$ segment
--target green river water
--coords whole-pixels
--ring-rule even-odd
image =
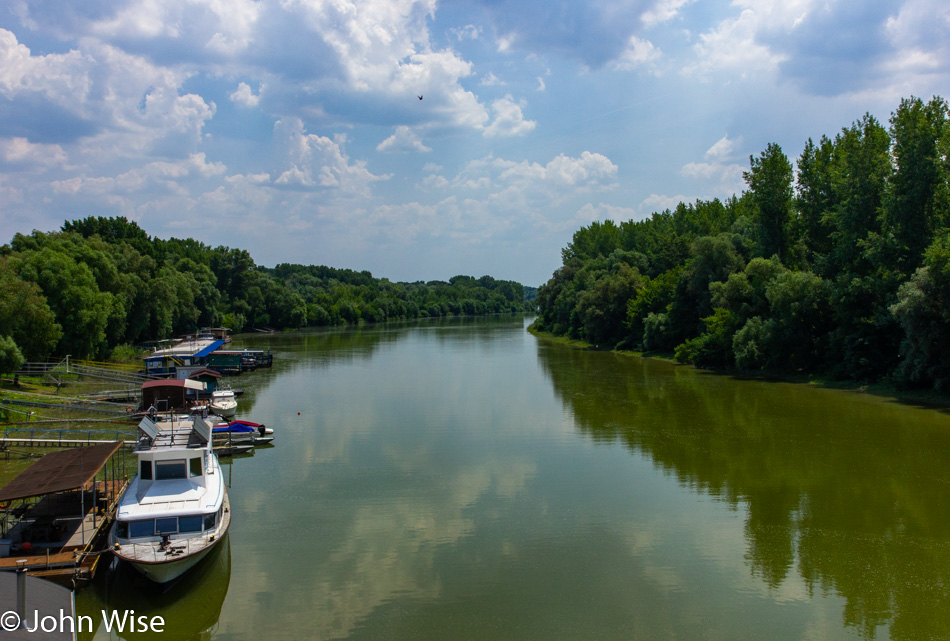
[[[77,595],[79,614],[97,615],[102,608],[164,616],[165,631],[154,634],[109,633],[102,625],[80,638],[230,639],[474,640],[933,639],[950,637],[950,414],[865,395],[794,384],[740,380],[650,359],[573,348],[531,336],[521,317],[238,337],[234,344],[274,350],[274,367],[231,380],[244,390],[238,415],[275,428],[275,446],[225,464],[234,516],[227,545],[162,595],[120,567]]]

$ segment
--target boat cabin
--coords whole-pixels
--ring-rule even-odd
[[[131,489],[135,494],[135,501],[124,501],[117,513],[116,537],[120,539],[141,539],[176,534],[198,533],[215,529],[217,516],[214,498],[207,496],[206,490],[211,486],[220,486],[220,478],[209,482],[209,476],[214,474],[213,454],[210,448],[211,427],[199,417],[178,422],[170,422],[171,427],[161,427],[146,417],[139,425],[141,436],[135,450],[138,460],[138,476]]]
[[[206,392],[206,384],[197,380],[187,379],[182,380],[176,379],[164,379],[162,380],[148,381],[142,385],[142,408],[147,409],[153,407],[160,411],[186,410]]]
[[[220,327],[205,327],[200,329],[199,334],[199,338],[209,338],[226,342],[230,342],[231,338],[229,334],[232,328]]]

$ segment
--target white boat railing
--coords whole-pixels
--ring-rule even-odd
[[[152,562],[165,562],[172,561],[178,558],[186,558],[207,548],[213,541],[206,536],[172,540],[166,548],[161,548],[161,543],[156,541],[144,543],[132,543],[120,544],[119,554],[133,561]]]

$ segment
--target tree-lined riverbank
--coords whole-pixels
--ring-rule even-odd
[[[950,392],[950,217],[950,117],[946,101],[936,97],[927,102],[917,98],[903,99],[886,128],[870,115],[866,115],[833,137],[807,141],[795,168],[779,146],[771,143],[758,157],[752,157],[745,177],[749,190],[736,197],[681,205],[638,222],[595,222],[577,232],[562,253],[563,265],[539,291],[537,329],[599,345],[638,350],[675,352],[678,360],[700,366],[756,372],[806,373],[867,382],[886,380],[906,386]]]
[[[134,222],[121,218],[94,217],[65,223],[59,232],[17,234],[9,244],[0,247],[0,355],[43,361],[51,355],[107,357],[119,346],[184,334],[205,326],[227,326],[237,333],[263,327],[279,329],[456,315],[477,315],[525,310],[525,288],[517,282],[457,275],[448,281],[394,283],[365,271],[285,264],[270,269],[256,265],[247,250],[219,246],[214,248],[192,239],[161,239],[150,236]]]

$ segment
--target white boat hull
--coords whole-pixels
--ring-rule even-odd
[[[116,540],[114,536],[110,537],[115,555],[124,561],[130,563],[136,570],[155,583],[166,583],[179,577],[198,563],[226,537],[230,522],[230,501],[225,495],[224,504],[225,508],[222,514],[222,523],[212,538],[197,537],[190,540],[195,542],[200,541],[198,549],[193,552],[170,558],[157,542],[130,544],[115,546]],[[170,549],[184,546],[189,550],[191,546],[182,539],[171,539]]]
[[[236,412],[237,404],[233,391],[229,389],[223,389],[212,392],[209,406],[212,412],[225,418],[233,417]]]
[[[232,418],[236,413],[237,404],[232,402],[233,403],[221,403],[223,404],[212,403],[210,406],[211,411],[215,414],[224,418]]]
[[[161,584],[169,582],[177,578],[189,570],[204,558],[214,547],[213,545],[204,548],[203,550],[192,555],[169,562],[148,563],[132,562],[132,566],[139,572],[152,581]]]

